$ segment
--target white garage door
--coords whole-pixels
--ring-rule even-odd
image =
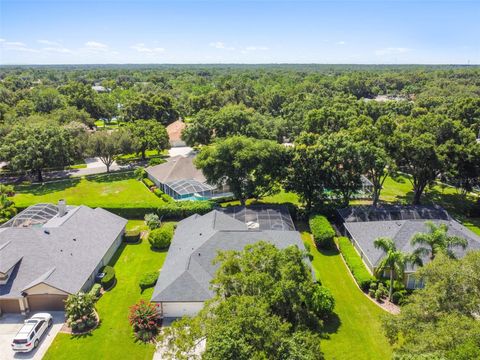
[[[164,317],[174,317],[193,316],[197,314],[203,307],[204,303],[202,302],[162,302],[163,314]]]

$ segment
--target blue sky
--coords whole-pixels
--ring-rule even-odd
[[[393,63],[480,64],[480,1],[411,1],[407,0],[363,1],[278,1],[271,0],[255,1],[216,0],[178,1],[65,1],[46,1],[0,0],[0,64],[70,64],[93,63],[360,63]]]

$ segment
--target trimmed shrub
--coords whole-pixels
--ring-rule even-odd
[[[115,281],[115,271],[113,267],[109,266],[106,266],[100,271],[106,274],[104,276],[100,281],[100,283],[105,290],[106,290],[110,289],[113,285]]]
[[[340,251],[346,263],[357,283],[363,291],[367,291],[370,287],[371,283],[375,281],[375,279],[369,272],[366,267],[361,258],[348,238],[344,237],[338,237],[338,243]]]
[[[142,292],[146,289],[155,286],[156,283],[159,276],[159,272],[157,271],[153,271],[155,272],[150,272],[143,275],[140,280],[139,283],[140,289],[141,287]]]
[[[158,215],[157,215],[153,213],[150,213],[145,215],[144,219],[146,223],[150,230],[156,229],[160,227],[161,225],[160,219],[159,219]]]
[[[127,243],[138,243],[140,239],[140,231],[138,230],[129,230],[125,232],[124,237],[124,241]]]
[[[162,190],[158,188],[155,188],[153,191],[153,193],[157,196],[161,198],[164,194]]]
[[[376,290],[372,288],[370,288],[368,292],[369,296],[372,298],[376,297],[375,296]]]
[[[151,231],[148,237],[148,240],[152,248],[155,249],[160,250],[168,248],[170,245],[171,241],[173,237],[173,229],[169,227],[165,227],[158,228]]]
[[[100,284],[96,283],[95,283],[89,292],[90,296],[91,295],[97,299],[100,297],[101,290],[102,286]]]
[[[335,232],[331,225],[327,219],[327,218],[321,215],[313,215],[309,220],[309,224],[315,243],[318,248],[331,248],[333,245],[333,241],[335,236]]]
[[[155,185],[151,179],[150,181],[150,179],[146,177],[142,179],[142,182],[149,188],[151,188],[155,186]]]
[[[168,195],[164,193],[161,195],[161,199],[165,202],[167,203],[171,203],[175,202],[173,198]]]
[[[167,219],[181,219],[190,216],[194,214],[198,214],[202,215],[207,213],[214,209],[214,202],[206,201],[183,201],[179,202],[171,202],[162,206],[157,209],[157,214],[161,217]]]

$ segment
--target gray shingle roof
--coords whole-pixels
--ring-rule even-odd
[[[207,181],[201,170],[197,169],[193,163],[195,156],[185,156],[179,155],[174,157],[168,158],[166,162],[155,166],[147,167],[146,170],[149,174],[156,178],[160,183],[167,184],[178,180],[191,179],[203,183]]]
[[[215,210],[202,216],[194,215],[178,223],[175,234],[152,297],[153,302],[198,302],[207,300],[214,295],[210,287],[210,282],[218,266],[211,264],[219,250],[242,250],[246,245],[253,244],[261,240],[269,242],[280,248],[284,248],[291,245],[304,249],[300,234],[296,231],[258,230],[249,230],[245,222],[237,220],[227,214]]]
[[[125,227],[127,220],[100,208],[92,209],[84,206],[68,207],[68,213],[62,217],[54,217],[41,226],[19,227],[8,227],[0,230],[0,271],[5,272],[16,266],[6,285],[0,285],[0,297],[19,297],[22,292],[35,285],[42,282],[68,293],[75,293],[80,290],[112,244]]]
[[[349,222],[343,223],[346,229],[356,242],[372,266],[376,268],[384,255],[383,250],[375,248],[374,241],[379,237],[386,237],[390,238],[395,242],[397,249],[407,253],[411,253],[418,247],[410,245],[410,240],[416,233],[429,231],[425,224],[426,221],[431,221],[436,224],[445,224],[449,227],[448,234],[464,238],[469,242],[466,251],[459,247],[452,249],[457,257],[463,257],[468,250],[480,250],[480,237],[453,219],[447,220],[431,219],[425,220],[419,219],[417,220],[410,220]],[[428,258],[424,258],[424,263],[428,262]],[[407,271],[415,270],[410,267]]]

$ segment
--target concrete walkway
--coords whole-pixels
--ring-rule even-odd
[[[53,326],[49,329],[46,332],[42,337],[39,346],[35,349],[28,353],[15,353],[11,348],[11,342],[19,330],[23,325],[24,320],[32,315],[26,317],[20,314],[5,314],[0,317],[0,360],[26,359],[41,360],[45,354],[64,323],[65,319],[64,312],[58,311],[53,311],[49,313],[53,315]]]

